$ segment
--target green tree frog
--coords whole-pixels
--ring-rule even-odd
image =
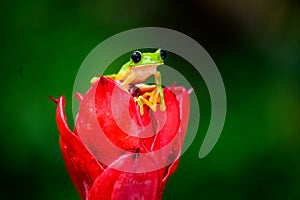
[[[162,111],[166,110],[165,105],[163,91],[162,86],[161,75],[159,71],[157,71],[157,66],[164,64],[164,60],[166,57],[166,50],[159,49],[152,53],[150,52],[142,53],[138,51],[134,51],[131,56],[130,60],[123,65],[120,70],[117,74],[105,75],[108,77],[116,81],[120,82],[123,87],[128,91],[129,85],[134,85],[141,90],[146,91],[141,95],[137,97],[134,97],[135,102],[139,105],[141,116],[144,113],[143,108],[144,103],[151,108],[154,112],[156,110],[156,106],[159,101],[160,105],[160,110]],[[154,75],[155,79],[155,85],[149,85],[143,84],[145,80],[152,75]],[[91,81],[92,84],[99,79],[99,77],[94,77]]]

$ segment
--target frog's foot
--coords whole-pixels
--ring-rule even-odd
[[[157,97],[156,100],[152,101],[150,101],[150,97],[148,101],[147,97],[149,96],[148,92],[138,97],[134,97],[134,101],[139,105],[140,109],[140,112],[142,116],[144,113],[144,104],[148,106],[151,110],[156,111]]]
[[[150,92],[146,92],[139,96],[134,98],[135,101],[135,103],[136,101],[140,108],[140,112],[142,116],[144,112],[143,107],[144,104],[148,106],[151,110],[156,111],[157,104],[160,103],[160,109],[161,111],[165,111],[165,104],[163,104],[163,107],[161,103],[165,101],[161,101],[164,100],[163,97],[162,98],[159,91],[159,87],[155,86],[155,88]]]
[[[101,78],[96,76],[94,77],[90,80],[90,84],[92,84],[96,82],[96,81],[100,79]]]

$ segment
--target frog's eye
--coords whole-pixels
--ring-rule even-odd
[[[141,59],[142,56],[140,52],[138,51],[136,51],[132,53],[131,59],[132,59],[134,63],[138,63]]]
[[[167,55],[166,51],[161,49],[160,51],[160,55],[163,60],[167,57]]]

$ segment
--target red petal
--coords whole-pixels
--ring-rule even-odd
[[[177,99],[179,103],[180,111],[180,116],[181,122],[179,130],[179,134],[181,135],[181,142],[182,144],[185,136],[188,123],[189,116],[190,110],[190,100],[189,95],[190,95],[189,91],[185,91],[187,90],[183,87],[173,87],[172,90],[176,96]]]
[[[106,77],[102,77],[95,85],[97,85],[95,100],[95,104],[98,121],[102,129],[108,138],[116,145],[122,149],[126,150],[130,150],[134,152],[140,145],[140,138],[132,136],[136,132],[135,128],[142,129],[142,127],[136,124],[136,127],[132,126],[126,126],[131,122],[135,122],[140,121],[136,114],[132,118],[128,117],[129,113],[129,110],[132,110],[131,113],[136,113],[136,106],[134,102],[129,100],[132,99],[130,95],[114,81]],[[120,109],[119,115],[114,115],[113,110],[115,108]],[[131,135],[129,135],[124,131],[123,127],[126,128]],[[120,120],[120,124],[118,125],[116,120]]]
[[[134,168],[141,170],[142,166],[140,164],[146,161],[148,165],[153,163],[150,157],[149,160],[138,161],[139,157],[132,155],[124,155],[114,162],[104,172],[98,177],[93,186],[90,192],[88,200],[109,199],[115,200],[140,199],[155,200],[159,199],[159,194],[160,190],[159,185],[160,179],[158,171],[155,171],[143,173],[137,173],[125,172],[117,170],[115,168],[119,169],[123,167],[127,170],[129,166],[134,172]]]
[[[167,183],[166,182],[170,175],[172,175],[177,168],[180,158],[181,149],[183,144],[184,138],[185,136],[188,123],[190,108],[190,103],[189,92],[183,87],[176,87],[172,88],[173,93],[174,92],[179,103],[180,109],[180,116],[181,120],[180,127],[178,133],[178,144],[177,144],[180,149],[179,150],[176,160],[169,166],[164,179],[163,178],[163,182]]]
[[[164,89],[165,102],[166,106],[166,111],[164,112],[159,111],[159,106],[156,112],[148,111],[149,110],[144,108],[145,112],[143,116],[140,115],[138,107],[129,93],[124,90],[121,86],[111,79],[102,76],[101,79],[94,85],[97,85],[95,100],[95,106],[99,123],[106,136],[116,145],[122,149],[134,151],[138,148],[143,152],[143,147],[145,147],[149,150],[156,150],[161,148],[170,142],[174,137],[178,130],[180,121],[179,114],[179,106],[175,96],[170,89]],[[139,130],[145,129],[142,133],[146,135],[151,136],[141,140],[141,134]],[[153,141],[156,136],[160,138],[154,146]],[[115,116],[113,110],[116,108],[120,110]],[[157,130],[153,129],[153,124],[158,124]],[[149,118],[149,112],[153,113],[154,117]],[[127,116],[129,112],[132,116]],[[117,119],[121,123],[117,124]]]
[[[114,186],[113,192],[111,198],[112,199],[118,200],[122,199],[139,199],[156,200],[159,193],[158,192],[158,175],[157,170],[156,172],[138,173],[121,173],[116,182]]]
[[[139,109],[130,94],[126,91],[116,82],[106,77],[101,77],[100,80],[94,83],[84,97],[80,105],[79,113],[76,120],[76,128],[84,144],[86,144],[96,158],[107,165],[109,165],[117,159],[127,151],[135,152],[138,148],[141,153],[152,151],[157,151],[161,149],[155,157],[155,162],[162,167],[169,165],[178,157],[181,149],[181,136],[178,132],[180,124],[180,113],[178,100],[170,88],[165,88],[164,92],[166,108],[165,112],[160,111],[159,106],[155,112],[145,110],[144,116],[140,116]],[[139,134],[138,130],[144,128],[146,133],[157,134],[147,138],[132,137]],[[113,113],[113,109],[117,109],[118,113]],[[123,127],[126,127],[127,132],[123,131]],[[122,122],[117,125],[117,120]],[[149,118],[150,114],[154,115]],[[147,120],[147,117],[152,120]]]
[[[113,188],[115,182],[118,178],[121,173],[121,172],[111,168],[107,168],[95,181],[90,191],[88,198],[88,200],[110,200]]]
[[[85,147],[77,136],[72,133],[68,126],[64,110],[65,103],[65,99],[62,95],[57,101],[57,105],[56,118],[60,135],[60,144],[64,161],[71,178],[77,189],[82,199],[85,199],[94,181],[103,171],[102,167],[99,164],[91,154]]]
[[[160,170],[160,174],[164,177],[161,184],[160,189],[160,195],[162,196],[164,188],[166,184],[169,177],[174,173],[177,168],[179,163],[181,150],[183,143],[184,138],[185,136],[188,123],[190,109],[190,105],[189,92],[183,87],[171,87],[172,90],[176,96],[177,99],[179,103],[180,109],[180,115],[181,121],[177,136],[177,140],[176,143],[174,140],[174,145],[175,151],[177,156],[174,162],[172,163],[167,167]],[[176,144],[177,141],[177,145]]]
[[[178,131],[180,123],[180,114],[178,102],[176,99],[176,97],[172,91],[168,88],[164,88],[163,93],[164,91],[164,96],[166,107],[165,116],[166,114],[166,119],[161,130],[158,132],[154,138],[154,142],[152,138],[150,138],[144,139],[144,143],[147,145],[151,144],[151,151],[155,151],[160,149],[166,146],[167,145],[169,145],[172,140],[176,140],[175,136],[177,137],[176,135]],[[158,122],[158,124],[161,118],[162,120],[162,115],[163,113],[158,110],[153,114],[155,114],[155,118]]]

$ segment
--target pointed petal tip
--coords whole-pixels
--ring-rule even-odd
[[[47,97],[51,100],[52,100],[56,105],[58,101],[59,100],[51,96],[49,96]]]
[[[78,103],[81,103],[83,99],[83,95],[81,93],[77,92],[75,94],[76,99],[80,102]]]
[[[190,95],[194,90],[194,88],[193,87],[191,88],[186,92]]]

